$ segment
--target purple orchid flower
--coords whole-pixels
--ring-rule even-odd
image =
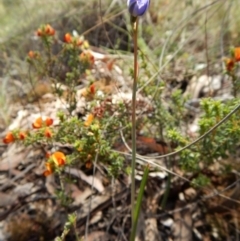
[[[147,10],[150,4],[150,0],[129,0],[127,1],[128,9],[129,11],[132,16],[136,17],[144,15],[144,14]]]

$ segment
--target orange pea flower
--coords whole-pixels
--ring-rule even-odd
[[[228,58],[226,58],[225,61],[225,65],[228,72],[230,72],[234,69],[235,65],[235,63],[234,59]]]
[[[91,86],[90,84],[89,90],[92,95],[94,95],[96,90],[95,89],[95,85],[93,83]]]
[[[43,174],[45,176],[47,176],[53,173],[55,168],[55,167],[59,167],[65,165],[66,161],[66,155],[65,157],[64,153],[57,151],[58,152],[54,152],[50,157],[50,161],[46,162],[45,165],[46,169]],[[48,158],[50,154],[48,153],[46,154],[47,158]]]
[[[36,34],[38,34],[36,35],[40,37],[45,36],[53,36],[55,34],[55,30],[56,29],[52,28],[52,26],[48,24],[44,26],[43,26],[37,30]]]
[[[84,123],[85,126],[88,127],[91,125],[94,119],[94,115],[93,114],[89,114],[86,119]]]
[[[89,52],[82,52],[80,55],[80,61],[85,62],[87,62],[91,64],[95,64],[94,63],[95,60],[93,55]]]
[[[47,162],[45,164],[46,169],[43,174],[44,176],[48,176],[52,174],[54,170],[53,171],[53,167],[51,163]]]
[[[44,132],[44,136],[48,138],[51,138],[53,135],[52,131],[48,128],[46,128]]]
[[[45,122],[46,126],[51,126],[53,123],[53,119],[48,117],[49,118],[46,118]]]
[[[50,152],[46,152],[45,155],[45,156],[47,159],[50,158],[51,154]]]
[[[38,37],[39,35],[39,37],[43,36],[43,31],[40,29],[38,29],[36,33]]]
[[[86,54],[83,52],[82,52],[79,57],[80,57],[80,60],[83,61],[86,59]]]
[[[83,43],[84,42],[80,39],[78,39],[77,42],[77,46],[81,46]]]
[[[24,132],[19,132],[19,138],[20,140],[24,140],[27,136],[28,135]]]
[[[8,132],[10,133],[7,133],[5,137],[3,139],[3,143],[8,144],[12,142],[14,142],[15,139],[12,132]]]
[[[36,59],[40,57],[40,54],[37,52],[31,50],[31,51],[28,52],[28,57],[31,59]]]
[[[55,34],[55,30],[53,29],[51,25],[47,24],[45,27],[45,31],[46,35],[51,36],[53,36]]]
[[[94,63],[95,60],[93,55],[89,53],[88,57],[91,64],[95,64]]]
[[[69,43],[73,42],[72,41],[72,37],[71,34],[67,33],[64,35],[64,42]]]
[[[53,119],[49,118],[49,117],[45,119],[47,120],[43,121],[42,117],[38,117],[35,121],[36,122],[32,123],[32,127],[35,129],[38,129],[44,126],[44,125],[49,126],[51,126],[53,123]]]
[[[239,62],[240,60],[240,47],[236,47],[234,50],[235,61]]]
[[[36,119],[34,123],[32,123],[32,127],[35,129],[38,129],[42,127],[42,125],[43,121],[41,117],[40,117]]]
[[[35,52],[33,51],[29,51],[28,54],[29,59],[30,58],[34,58],[35,56]]]
[[[65,157],[64,153],[60,152],[56,152],[51,155],[53,156],[51,156],[54,162],[57,166],[61,166],[65,165],[66,161],[66,155]]]
[[[92,100],[96,92],[96,88],[94,84],[91,84],[88,88],[84,89],[82,93],[80,94],[88,100]]]

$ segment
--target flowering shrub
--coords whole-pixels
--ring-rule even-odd
[[[76,93],[75,88],[79,83],[80,78],[85,75],[87,70],[92,68],[95,62],[94,58],[89,50],[89,45],[87,41],[81,36],[73,36],[69,33],[65,34],[62,40],[59,40],[55,29],[51,25],[47,24],[48,25],[42,25],[36,32],[44,47],[43,51],[40,53],[31,49],[28,54],[27,60],[30,65],[31,71],[39,78],[46,78],[52,82],[53,86],[53,90],[58,96],[62,96],[63,92],[59,83],[63,83],[68,87],[68,91],[66,91],[66,98],[69,105],[68,106],[69,114],[76,109]],[[59,52],[52,51],[59,48],[59,43],[62,42]]]
[[[88,44],[82,36],[74,36],[67,32],[63,37],[61,48],[58,53],[53,53],[52,50],[57,38],[57,32],[50,24],[40,26],[36,33],[45,47],[41,53],[33,50],[29,51],[27,58],[28,63],[38,77],[46,77],[52,81],[54,93],[63,97],[63,93],[59,85],[63,80],[68,89],[65,94],[68,105],[68,114],[58,113],[59,123],[56,127],[52,118],[46,118],[38,117],[32,124],[32,130],[15,130],[6,134],[3,140],[4,144],[9,144],[13,142],[20,142],[26,145],[31,145],[35,143],[43,143],[51,146],[56,142],[73,146],[73,152],[58,162],[54,154],[47,160],[44,175],[53,173],[57,170],[61,171],[67,165],[72,166],[82,163],[91,168],[97,155],[103,164],[108,165],[111,174],[117,174],[123,164],[123,159],[113,151],[112,153],[111,149],[117,137],[113,134],[116,129],[123,125],[127,125],[128,121],[128,117],[124,114],[124,106],[119,105],[117,110],[120,114],[122,118],[113,115],[116,110],[111,105],[111,99],[105,99],[96,95],[97,91],[95,85],[90,82],[86,89],[82,94],[89,103],[91,107],[84,119],[80,119],[70,116],[75,109],[77,101],[76,96],[75,86],[79,84],[81,77],[94,66],[95,60],[88,48]],[[181,92],[177,91],[172,93],[171,97],[172,105],[172,115],[156,100],[155,117],[151,121],[159,124],[160,128],[166,132],[166,140],[175,143],[180,147],[186,145],[191,139],[187,136],[183,136],[179,130],[180,123],[179,120],[184,120],[184,105],[186,100],[181,96]],[[204,114],[199,122],[200,126],[199,134],[202,134],[223,117],[226,112],[232,108],[233,103],[224,105],[217,111],[207,111],[210,109],[217,110],[220,104],[204,100],[202,103]],[[222,151],[211,148],[205,147],[206,139],[202,147],[200,145],[198,152],[187,150],[181,154],[182,158],[180,162],[183,167],[187,169],[196,170],[198,167],[196,159],[208,150],[209,160],[223,155]],[[240,46],[231,50],[230,57],[225,59],[226,72],[232,77],[235,95],[238,89],[238,81],[236,77],[235,71],[237,63],[240,62]],[[132,1],[128,0],[128,5],[130,13],[134,16],[139,16],[143,14],[149,6],[149,1]],[[214,140],[221,145],[225,144],[219,140],[225,140],[225,134],[222,132],[216,132],[220,135],[218,139],[216,135]],[[153,95],[156,89],[149,85],[143,90],[148,95]],[[233,118],[233,122],[228,122],[228,129],[235,133],[236,128],[232,128],[237,122]],[[147,62],[146,64],[142,58],[142,64],[144,71],[149,74]],[[234,149],[234,145],[238,140],[237,135],[234,134],[235,138],[231,148]],[[66,70],[63,77],[59,75],[62,70]],[[191,160],[188,158],[191,152]],[[226,109],[224,113],[220,111]]]
[[[47,153],[45,167],[43,174],[45,176],[55,173],[62,175],[66,166],[78,166],[83,164],[88,168],[92,168],[94,161],[99,161],[109,168],[109,175],[117,175],[123,165],[123,158],[116,153],[111,151],[111,147],[116,137],[111,136],[107,137],[107,131],[116,128],[116,123],[119,123],[119,118],[112,116],[112,108],[106,108],[106,100],[102,97],[98,99],[98,105],[96,101],[96,86],[90,82],[83,95],[92,107],[84,118],[80,119],[71,115],[76,108],[76,93],[75,88],[79,83],[81,77],[94,66],[95,60],[88,48],[89,46],[82,36],[72,36],[69,32],[64,35],[62,44],[59,53],[53,53],[52,50],[56,42],[57,36],[57,32],[51,25],[47,24],[41,26],[36,32],[36,34],[42,42],[44,48],[41,53],[33,50],[28,52],[27,60],[33,72],[36,76],[47,78],[52,81],[53,87],[53,92],[62,98],[63,94],[59,85],[63,80],[67,88],[64,97],[68,104],[68,113],[58,113],[59,120],[57,125],[54,125],[54,120],[49,117],[45,118],[41,117],[36,118],[32,123],[32,129],[24,131],[20,130],[15,130],[6,134],[3,140],[4,144],[9,144],[13,142],[18,142],[26,145],[43,144],[51,149],[55,142],[72,146],[72,153],[65,155],[60,149],[52,153]],[[103,130],[102,128],[110,114],[113,118],[108,123],[108,127]],[[64,78],[58,74],[62,70],[68,69],[64,74]]]
[[[72,145],[73,149],[73,153],[67,157],[60,151],[55,152],[52,154],[47,156],[46,169],[43,174],[47,176],[53,173],[57,170],[61,172],[63,169],[58,169],[66,164],[71,166],[78,165],[81,163],[85,164],[87,168],[91,167],[97,155],[101,156],[101,160],[105,165],[109,165],[110,175],[117,175],[123,164],[123,159],[117,154],[111,151],[111,143],[105,139],[100,127],[101,123],[101,119],[95,116],[91,113],[87,115],[85,120],[80,120],[75,117],[69,118],[63,114],[59,113],[60,124],[57,126],[53,126],[54,122],[52,118],[46,118],[38,117],[32,124],[33,129],[26,132],[17,130],[7,133],[3,140],[6,145],[17,141],[27,145],[32,145],[35,143],[43,143],[50,146],[56,142],[64,144]]]

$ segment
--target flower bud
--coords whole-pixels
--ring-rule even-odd
[[[150,0],[128,0],[127,5],[128,5],[128,9],[131,15],[135,17],[136,17],[144,15],[144,14],[147,10],[149,6],[150,2]]]

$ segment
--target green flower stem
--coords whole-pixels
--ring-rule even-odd
[[[140,187],[139,193],[137,199],[136,206],[134,210],[133,225],[133,227],[131,233],[130,241],[134,241],[135,239],[136,232],[137,228],[138,221],[140,210],[141,205],[144,192],[144,191],[148,177],[149,171],[149,165],[147,165],[144,170],[144,172]]]
[[[169,172],[167,182],[167,186],[166,186],[162,202],[161,203],[162,210],[165,210],[166,205],[170,190],[171,184],[171,175]]]
[[[134,223],[134,216],[135,196],[135,175],[136,155],[136,100],[137,80],[138,69],[137,62],[137,42],[138,22],[138,18],[132,18],[133,30],[134,53],[134,77],[133,81],[132,100],[132,154],[131,173],[131,209],[132,225],[132,229],[133,231]]]

